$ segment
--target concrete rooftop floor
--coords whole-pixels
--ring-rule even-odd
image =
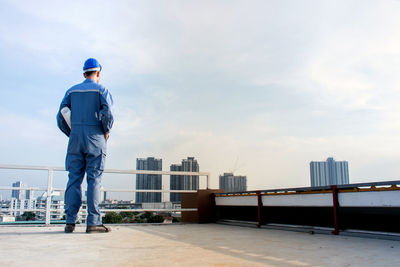
[[[63,234],[63,226],[40,227],[36,226],[0,226],[0,266],[191,266],[347,266],[400,266],[400,241],[394,241],[340,236],[324,235],[267,229],[262,229],[214,224],[179,224],[177,225],[126,225],[112,226],[112,233],[98,234],[85,234],[85,226],[78,226],[74,234]]]

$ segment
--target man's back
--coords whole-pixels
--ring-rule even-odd
[[[71,121],[72,125],[102,125],[99,119],[100,105],[100,96],[106,89],[92,80],[88,79],[81,83],[76,85],[69,89],[66,93],[70,95],[71,109]]]
[[[86,79],[85,81],[68,89],[60,106],[60,110],[65,107],[68,107],[71,111],[71,127],[73,130],[74,126],[83,125],[101,126],[105,134],[108,133],[112,126],[113,122],[112,107],[113,103],[112,96],[106,88],[90,79]],[[59,127],[68,137],[71,130],[68,126],[64,124],[61,114],[58,115],[58,123]]]

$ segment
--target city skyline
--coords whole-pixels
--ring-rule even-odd
[[[309,178],[312,183],[303,187],[316,186],[321,186],[333,184],[346,184],[350,183],[349,178],[349,174],[348,161],[335,161],[333,157],[329,157],[326,161],[321,162],[313,161],[309,162]],[[135,181],[137,189],[155,189],[168,188],[172,190],[192,190],[196,188],[195,184],[197,184],[197,188],[199,188],[199,180],[197,175],[197,180],[193,180],[193,185],[187,186],[173,186],[172,182],[176,175],[166,175],[171,179],[164,179],[168,183],[163,185],[161,183],[161,175],[150,175],[136,174],[137,178]],[[107,191],[103,191],[101,197],[105,199],[108,194],[115,196],[109,200],[134,200],[136,204],[139,203],[146,202],[140,199],[148,199],[145,195],[153,195],[151,202],[161,202],[161,193],[135,193],[133,198],[116,196],[117,194],[110,189]],[[196,172],[200,171],[196,158],[188,156],[186,159],[182,159],[181,164],[170,164],[170,171],[191,171]],[[156,170],[163,171],[162,166],[162,161],[165,159],[154,157],[138,158],[135,160],[140,163],[137,165],[136,170],[153,170],[153,169],[148,169],[150,165]],[[0,193],[0,200],[10,200],[14,195],[19,194],[27,199],[34,198],[34,191],[26,190],[10,190],[11,194],[10,198],[4,198],[3,193]],[[247,188],[247,175],[234,175],[231,169],[222,175],[219,175],[218,185],[215,189],[221,189],[221,176],[233,176],[230,178],[243,178],[245,183],[241,182],[238,184],[244,184],[246,189],[251,190]],[[326,174],[325,176],[313,179],[313,173],[319,172],[330,173],[332,168],[339,168],[337,171],[341,173],[337,178],[333,178]],[[13,187],[30,187],[22,181],[11,182]],[[178,193],[165,193],[164,197],[164,201],[179,201],[177,200],[171,200],[172,194],[180,194]],[[331,161],[334,163],[336,167],[327,168],[327,164]],[[157,179],[145,180],[146,175]],[[185,175],[186,185],[189,181],[189,176]],[[148,160],[158,162],[149,165]],[[340,182],[332,183],[332,180],[339,179]],[[320,182],[324,179],[329,182],[322,184]],[[82,185],[85,192],[85,184]],[[182,168],[183,165],[188,165],[184,168]],[[270,189],[280,189],[278,187]],[[138,198],[138,194],[143,196]],[[312,181],[320,181],[313,183]],[[105,188],[102,185],[102,190]],[[336,166],[338,163],[340,166]],[[136,202],[136,199],[140,200]]]

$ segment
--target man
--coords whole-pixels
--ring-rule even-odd
[[[57,123],[60,130],[68,136],[69,140],[66,158],[66,169],[69,173],[69,177],[65,193],[65,206],[66,220],[65,233],[72,233],[74,230],[78,212],[82,203],[82,198],[81,185],[86,171],[87,183],[87,208],[88,212],[86,233],[101,232],[110,232],[111,228],[107,227],[102,224],[101,215],[99,208],[101,178],[104,167],[106,152],[106,145],[113,122],[113,113],[112,115],[113,103],[112,96],[106,88],[99,84],[102,67],[95,58],[90,58],[85,61],[83,68],[84,76],[86,78],[83,82],[68,89],[61,103],[59,111],[57,115]]]

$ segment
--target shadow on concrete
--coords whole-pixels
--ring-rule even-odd
[[[30,235],[34,235],[32,236],[41,235],[71,235],[84,234],[88,234],[85,232],[81,232],[65,233],[64,230],[59,230],[61,231],[49,231],[31,232],[23,232],[19,231],[14,232],[0,233],[0,237],[5,236],[18,236],[25,235],[23,236]]]
[[[74,235],[87,234],[86,231],[86,227],[81,225],[77,225],[74,232],[72,233],[65,233],[64,230],[64,225],[55,226],[60,229],[54,230],[54,225],[53,227],[49,229],[48,227],[44,226],[34,226],[34,227],[38,231],[25,231],[22,229],[27,229],[31,228],[32,230],[33,225],[28,225],[30,226],[2,226],[5,227],[10,230],[12,229],[16,231],[14,231],[0,232],[0,237],[5,236],[13,236],[30,235],[34,236],[43,235],[64,235],[69,236]]]
[[[133,226],[134,230],[143,232],[170,240],[186,243],[208,250],[253,262],[259,264],[264,264],[270,266],[316,266],[320,264],[306,259],[300,259],[295,255],[289,253],[285,254],[285,257],[277,256],[276,247],[274,252],[273,249],[264,247],[257,247],[258,243],[264,245],[269,242],[278,242],[273,240],[267,240],[267,242],[257,242],[257,240],[245,240],[245,237],[240,240],[240,236],[224,236],[224,234],[231,235],[241,231],[241,227],[228,229],[222,225],[216,225],[217,227],[221,227],[221,232],[218,231],[216,236],[210,236],[210,233],[201,234],[197,234],[198,239],[188,238],[184,238],[194,230],[190,230],[186,232],[177,229],[175,232],[167,225],[151,226],[145,227],[137,227]],[[250,228],[246,228],[246,231],[264,231],[264,233],[260,232],[260,238],[265,237],[265,229]],[[290,252],[290,248],[288,247],[281,248]],[[252,246],[247,246],[245,245],[250,242]],[[231,242],[233,238],[236,242]],[[277,233],[275,233],[275,238],[277,237]],[[257,232],[255,234],[257,238]],[[261,239],[260,241],[266,241]]]

